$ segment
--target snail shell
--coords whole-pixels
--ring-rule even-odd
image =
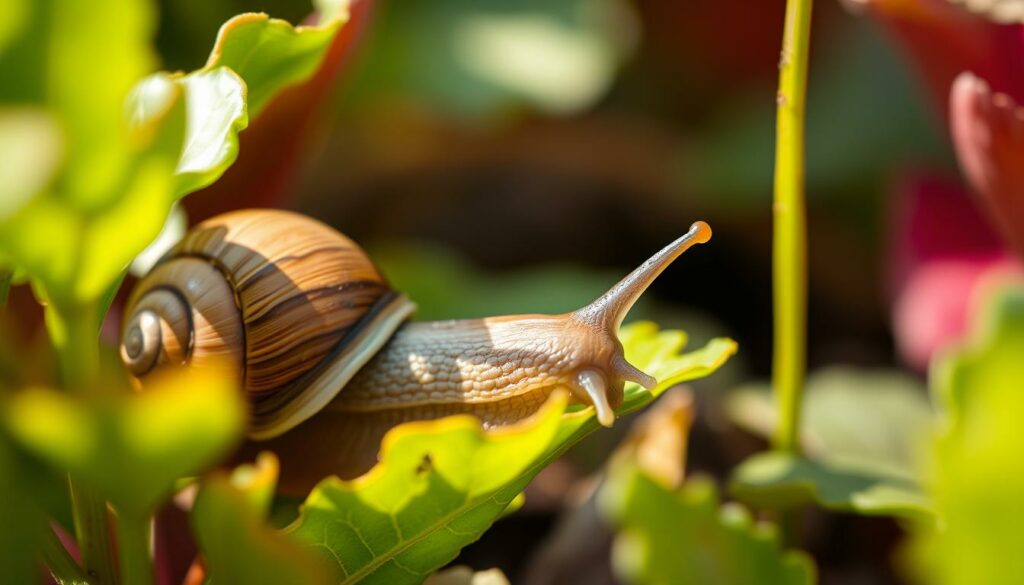
[[[247,210],[220,215],[197,226],[142,279],[128,301],[120,351],[122,359],[137,379],[165,365],[187,365],[198,368],[226,360],[238,368],[251,409],[250,437],[262,440],[286,432],[322,409],[388,340],[415,309],[405,296],[393,291],[361,248],[345,236],[312,218],[285,211]]]

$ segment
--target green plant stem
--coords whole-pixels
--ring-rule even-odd
[[[88,585],[88,580],[86,574],[66,549],[52,528],[47,527],[43,532],[40,544],[41,555],[44,563],[56,581],[60,585]]]
[[[0,267],[0,308],[6,305],[8,297],[13,276],[13,272],[7,268]]]
[[[76,539],[79,544],[83,565],[91,583],[95,585],[111,585],[116,584],[114,558],[109,539],[109,517],[106,502],[89,489],[82,485],[73,478],[69,477],[69,489],[71,496],[72,510],[75,527]]]
[[[93,304],[71,308],[61,307],[49,304],[46,311],[47,326],[58,354],[65,385],[69,390],[84,393],[93,390],[99,376],[99,310]],[[114,585],[116,576],[113,552],[110,545],[107,503],[90,489],[82,485],[73,477],[69,477],[69,483],[76,536],[81,552],[83,564],[90,581],[96,585]]]
[[[150,520],[145,516],[140,518],[129,514],[119,514],[117,522],[119,541],[120,562],[122,582],[127,585],[153,585],[153,570],[150,552]]]
[[[804,121],[812,0],[787,0],[783,46],[781,53],[777,113],[774,195],[773,277],[774,343],[772,382],[777,402],[778,422],[773,442],[775,449],[793,452],[799,451],[800,404],[805,374],[806,352],[806,300],[807,296],[806,229],[804,194]]]

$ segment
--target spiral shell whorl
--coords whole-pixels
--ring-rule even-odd
[[[212,360],[227,361],[240,370],[244,368],[242,346],[244,342],[242,323],[230,284],[214,266],[198,258],[186,257],[173,257],[160,264],[141,282],[128,301],[129,312],[122,337],[121,357],[135,377],[142,377],[162,365],[188,365],[202,368]]]
[[[308,418],[326,404],[375,353],[413,310],[413,305],[392,290],[363,251],[348,238],[318,221],[286,211],[246,210],[220,215],[194,227],[151,273],[144,278],[130,300],[121,349],[122,358],[137,377],[162,363],[200,365],[207,360],[226,357],[236,364],[252,410],[251,437],[272,437]]]

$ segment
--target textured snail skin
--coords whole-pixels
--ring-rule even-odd
[[[479,417],[486,429],[519,423],[536,412],[556,388],[571,388],[577,402],[598,404],[607,425],[615,419],[612,409],[622,403],[623,373],[607,370],[623,350],[613,335],[597,334],[588,326],[574,322],[571,315],[525,315],[473,320],[409,323],[398,330],[389,343],[358,373],[327,407],[297,428],[265,444],[253,445],[253,452],[265,447],[277,452],[282,462],[281,490],[290,493],[302,493],[328,474],[348,478],[359,476],[376,463],[378,446],[385,432],[399,423],[467,413]],[[614,381],[597,395],[589,395],[577,386],[576,375],[583,371],[600,371],[601,378]]]
[[[625,314],[656,277],[685,250],[710,238],[710,229],[702,222],[648,260],[593,303],[574,312],[558,315],[523,315],[422,323],[404,323],[415,307],[391,288],[357,245],[317,221],[289,212],[252,210],[226,214],[200,224],[143,279],[129,300],[121,350],[122,359],[140,382],[150,370],[169,365],[203,366],[209,359],[228,359],[236,364],[251,407],[250,442],[241,455],[267,449],[277,452],[281,462],[281,491],[302,494],[328,474],[350,479],[367,471],[376,461],[383,433],[400,423],[461,413],[474,414],[489,428],[518,423],[536,412],[556,388],[568,388],[576,402],[594,406],[600,424],[612,426],[626,380],[651,388],[657,381],[628,363],[616,335]]]
[[[360,412],[450,404],[467,405],[484,405],[507,401],[510,406],[538,388],[568,387],[570,380],[566,377],[587,365],[608,363],[611,353],[622,350],[612,344],[613,338],[589,335],[586,327],[573,327],[567,316],[524,315],[476,320],[411,323],[400,329],[389,343],[350,383],[329,408],[353,412]],[[499,424],[509,419],[498,413],[487,413],[484,421]]]

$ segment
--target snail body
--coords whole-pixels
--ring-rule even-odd
[[[128,300],[120,350],[123,361],[144,387],[147,373],[169,366],[203,367],[212,360],[228,361],[237,368],[251,408],[249,437],[260,442],[254,448],[276,450],[282,462],[282,487],[307,488],[326,475],[357,476],[374,464],[382,435],[397,424],[461,413],[475,414],[489,428],[512,424],[531,416],[556,388],[569,388],[574,401],[594,406],[601,425],[612,426],[626,380],[651,388],[656,380],[626,362],[616,334],[625,314],[646,288],[683,250],[710,239],[710,229],[701,221],[587,307],[560,315],[521,315],[433,322],[407,322],[416,307],[403,295],[393,290],[361,249],[345,236],[313,219],[287,211],[247,210],[217,216],[198,225],[141,280]]]

